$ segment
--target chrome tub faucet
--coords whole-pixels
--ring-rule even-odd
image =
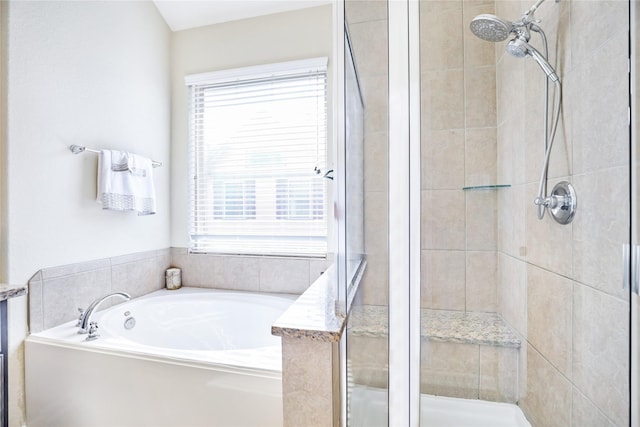
[[[96,340],[99,336],[97,332],[98,326],[97,322],[91,322],[91,316],[101,303],[109,298],[118,296],[123,298],[126,300],[130,300],[131,298],[129,294],[122,292],[115,292],[99,298],[92,302],[86,310],[79,309],[80,314],[77,325],[79,327],[78,334],[88,334],[86,341]]]

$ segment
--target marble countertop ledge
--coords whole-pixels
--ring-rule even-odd
[[[27,294],[27,285],[20,285],[0,284],[0,301],[4,301],[15,297],[22,296]]]
[[[345,317],[336,313],[335,306],[335,292],[329,280],[332,274],[333,268],[330,268],[322,275],[276,320],[271,329],[272,335],[283,337],[326,342],[339,342],[345,327]]]

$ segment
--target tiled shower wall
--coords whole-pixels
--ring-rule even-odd
[[[329,262],[323,259],[295,259],[189,254],[186,248],[169,248],[160,250],[144,252],[40,270],[29,280],[29,327],[32,334],[78,318],[78,308],[86,308],[93,300],[112,292],[126,292],[135,298],[165,287],[165,270],[171,266],[182,268],[182,284],[188,286],[245,291],[301,294],[328,268]]]
[[[627,239],[629,219],[628,192],[627,43],[628,4],[622,1],[548,0],[536,13],[549,39],[550,59],[564,83],[562,115],[551,160],[549,188],[563,178],[572,182],[578,191],[579,209],[573,224],[561,227],[548,216],[539,222],[533,205],[544,155],[543,112],[544,75],[532,59],[517,59],[504,54],[504,43],[483,42],[472,35],[468,28],[471,18],[480,13],[493,13],[516,21],[532,4],[527,1],[421,1],[422,139],[422,306],[439,309],[497,311],[524,338],[519,361],[520,404],[534,425],[615,426],[628,424],[628,301],[622,289],[621,246]],[[368,275],[362,288],[364,304],[386,305],[386,211],[386,123],[378,114],[384,111],[369,82],[387,83],[382,72],[371,72],[371,63],[385,64],[386,22],[382,2],[353,2],[361,8],[358,20],[350,25],[363,85],[368,112],[366,176],[366,249],[381,261],[368,263],[377,271]],[[463,186],[507,184],[512,187],[490,191],[462,191]],[[541,49],[536,34],[531,42]]]
[[[483,43],[472,36],[465,24],[480,8],[493,7],[493,3],[464,0],[446,1],[421,1],[422,136],[422,171],[421,178],[422,200],[422,306],[428,308],[496,312],[496,212],[497,196],[494,191],[462,191],[465,186],[496,184],[495,52],[492,44]],[[363,304],[386,305],[388,296],[387,235],[387,90],[387,28],[386,1],[346,1],[346,13],[365,104],[365,246],[369,262],[362,287]]]
[[[534,426],[628,426],[628,329],[629,301],[622,288],[621,246],[628,238],[629,216],[629,155],[627,106],[628,94],[628,3],[621,1],[562,0],[545,2],[536,14],[549,39],[550,59],[563,83],[563,103],[561,119],[551,157],[549,189],[560,180],[570,181],[577,190],[578,210],[571,225],[558,225],[548,214],[541,222],[537,219],[533,202],[543,161],[543,123],[544,75],[532,59],[517,59],[504,53],[504,43],[495,44],[497,62],[498,181],[513,186],[498,192],[498,310],[525,340],[520,355],[520,403]],[[514,20],[532,5],[527,1],[497,1],[494,7],[498,16]],[[542,48],[534,33],[531,44]],[[492,13],[490,5],[483,13]]]
[[[421,306],[425,308],[470,311],[495,312],[497,308],[496,285],[496,247],[497,243],[496,220],[497,194],[495,190],[462,190],[467,187],[497,184],[496,163],[496,70],[494,45],[478,39],[470,32],[468,22],[478,13],[493,13],[493,2],[464,0],[450,1],[422,0],[420,6],[422,136],[421,143],[422,160],[421,171],[421,261],[422,267],[421,290]]]

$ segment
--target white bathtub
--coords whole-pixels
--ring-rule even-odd
[[[293,297],[185,288],[176,291],[162,290],[95,314],[92,319],[98,321],[100,338],[89,342],[85,341],[86,335],[78,335],[75,321],[29,336],[25,343],[27,422],[30,427],[77,426],[282,426],[281,349],[280,338],[271,336],[270,326],[293,301]],[[123,327],[129,317],[136,319],[133,329]]]

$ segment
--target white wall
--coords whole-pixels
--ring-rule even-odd
[[[0,281],[25,284],[38,269],[175,246],[187,246],[188,183],[187,178],[187,92],[182,79],[186,74],[318,56],[331,56],[331,5],[189,30],[171,34],[152,2],[2,1],[0,41],[5,45],[0,63],[2,100],[0,167],[2,252],[0,256]],[[103,212],[95,200],[95,179],[97,156],[89,153],[73,156],[67,148],[72,143],[94,148],[112,148],[133,151],[163,162],[164,166],[154,170],[159,214],[140,218],[133,213]],[[10,394],[9,410],[11,426],[24,425],[23,341],[27,331],[27,297],[9,300]]]
[[[188,205],[189,201],[188,184],[188,92],[184,82],[184,76],[190,74],[323,56],[329,57],[331,63],[332,43],[332,5],[318,7],[248,19],[175,32],[172,39],[172,152],[173,166],[172,171],[171,242],[173,247],[188,247]],[[331,105],[330,98],[327,105]]]
[[[3,3],[3,40],[6,44],[2,79],[6,86],[6,125],[3,143],[6,148],[5,166],[1,178],[6,189],[6,207],[2,213],[6,244],[4,281],[23,285],[40,268],[169,247],[170,241],[170,126],[169,31],[152,2],[124,2],[12,1]],[[97,155],[88,153],[74,157],[67,148],[71,143],[96,148],[114,148],[136,152],[164,162],[165,166],[154,170],[158,204],[158,214],[140,218],[133,213],[103,211],[95,201]],[[10,425],[22,425],[24,421],[22,344],[27,328],[26,296],[10,301]]]
[[[56,2],[10,2],[8,12],[8,169],[9,281],[23,283],[39,268],[165,247],[169,245],[169,136],[170,116],[169,55],[168,48],[170,33],[154,6],[146,2]],[[71,143],[97,148],[127,149],[165,162],[165,166],[154,170],[158,201],[158,215],[139,217],[132,213],[102,211],[95,200],[96,154],[72,155],[67,148]]]

